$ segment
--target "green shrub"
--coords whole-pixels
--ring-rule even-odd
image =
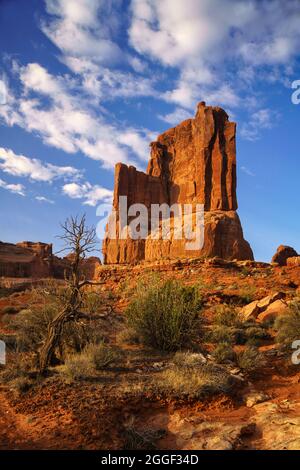
[[[138,344],[140,343],[140,338],[135,330],[132,328],[127,327],[116,335],[116,337],[117,343],[122,344],[124,343],[129,345]]]
[[[246,305],[252,302],[255,298],[256,290],[255,286],[250,286],[252,285],[245,287],[240,291],[240,296],[239,294],[240,300],[240,302],[244,305]]]
[[[236,359],[236,355],[234,350],[232,346],[230,344],[226,343],[221,343],[216,346],[216,347],[213,352],[212,355],[214,359],[217,363],[225,363],[230,361],[234,361]]]
[[[200,333],[200,320],[199,315],[201,304],[198,292],[194,287],[186,287],[181,285],[175,281],[168,281],[163,284],[159,283],[154,283],[147,286],[143,285],[139,285],[137,289],[137,293],[127,309],[126,314],[129,327],[133,328],[141,338],[144,344],[148,345],[163,351],[175,351],[190,345]]]
[[[263,356],[261,354],[258,350],[258,349],[253,346],[249,346],[244,349],[244,351],[238,353],[237,356],[237,364],[244,372],[251,373],[255,372],[257,369],[261,368],[264,364]]]
[[[6,321],[10,329],[14,331],[18,351],[31,351],[37,353],[43,342],[47,333],[49,324],[58,313],[58,305],[52,303],[32,308],[32,310],[23,310],[13,317],[6,317]],[[73,351],[79,352],[90,342],[98,342],[102,337],[99,329],[89,321],[78,320],[80,321],[70,321],[64,325],[61,337],[55,354],[63,360],[66,354]]]
[[[224,326],[225,325],[214,326],[214,324],[210,332],[208,333],[207,338],[208,341],[214,343],[223,343],[236,344],[239,336],[241,332],[240,330],[234,327]]]
[[[96,370],[104,369],[114,364],[119,359],[120,355],[116,348],[113,348],[107,345],[103,342],[97,344],[89,344],[85,349],[86,354],[90,355],[92,361],[94,365]]]
[[[95,369],[90,353],[82,352],[78,354],[72,354],[67,357],[64,365],[60,369],[60,373],[66,378],[68,382],[70,382],[78,380],[82,380],[91,378],[95,373]]]
[[[67,355],[64,365],[60,367],[60,373],[70,382],[78,380],[86,380],[96,375],[96,371],[107,368],[116,362],[120,356],[116,350],[107,345],[103,342],[98,344],[90,343],[79,353],[75,353]]]
[[[98,293],[93,291],[94,292],[86,292],[84,296],[84,307],[87,313],[92,316],[96,314],[103,306],[103,299],[102,295]]]
[[[276,340],[283,348],[287,349],[291,349],[291,345],[295,340],[299,340],[300,336],[300,300],[296,300],[290,304],[288,313],[284,315],[277,317],[274,324],[274,328],[277,332]]]
[[[241,345],[250,342],[257,343],[258,340],[267,339],[269,336],[265,325],[257,324],[254,319],[244,320],[242,316],[233,308],[231,306],[223,305],[217,307],[215,316],[214,317],[211,331],[208,337],[209,340],[214,343],[227,343]]]
[[[226,305],[219,305],[221,306],[217,306],[215,315],[214,316],[214,324],[221,326],[234,327],[238,328],[241,326],[242,320],[240,315],[233,307]]]
[[[3,383],[12,383],[16,380],[22,378],[28,378],[34,368],[34,359],[31,355],[20,353],[11,357],[10,357],[0,374],[0,381]]]
[[[24,310],[15,316],[8,320],[8,326],[16,333],[17,347],[19,351],[36,351],[43,341],[49,322],[53,319],[55,312],[53,308],[45,306],[39,310]]]
[[[267,331],[264,327],[259,325],[254,325],[256,326],[251,326],[245,329],[245,333],[247,341],[247,344],[249,344],[249,341],[257,341],[259,342],[261,340],[268,339],[269,335]]]

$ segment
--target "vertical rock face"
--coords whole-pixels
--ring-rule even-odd
[[[227,114],[221,108],[207,107],[203,102],[198,105],[195,119],[189,119],[160,135],[155,143],[151,143],[151,156],[147,170],[147,174],[158,177],[163,181],[168,195],[168,203],[200,203],[204,205],[206,211],[217,210],[237,210],[236,191],[236,174],[235,123],[229,122]]]
[[[237,214],[236,183],[236,124],[228,121],[228,116],[224,110],[218,107],[210,107],[201,102],[198,106],[195,118],[189,119],[161,134],[155,142],[151,143],[151,154],[146,173],[138,171],[133,167],[122,164],[116,164],[114,196],[113,206],[116,211],[118,222],[119,210],[119,196],[127,196],[128,207],[135,203],[143,203],[148,208],[153,204],[203,204],[205,212],[205,228],[204,245],[202,249],[194,252],[185,249],[185,240],[173,240],[172,235],[169,240],[153,240],[150,236],[145,240],[119,239],[119,232],[115,240],[106,237],[103,244],[104,262],[109,263],[123,263],[172,257],[219,256],[228,259],[253,259],[253,253],[248,243],[244,240],[241,225]]]

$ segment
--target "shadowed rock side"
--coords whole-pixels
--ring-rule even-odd
[[[155,142],[151,143],[151,154],[146,173],[137,171],[135,167],[117,163],[115,171],[115,181],[113,205],[119,221],[119,196],[127,196],[128,207],[135,203],[144,203],[149,209],[152,204],[204,204],[205,214],[205,232],[203,249],[195,251],[186,250],[186,240],[175,240],[172,233],[169,240],[153,240],[150,236],[145,240],[119,239],[117,223],[117,239],[113,240],[106,236],[103,245],[104,262],[108,264],[113,263],[132,263],[144,260],[151,261],[163,258],[186,258],[202,256],[217,256],[227,259],[254,259],[250,245],[244,240],[241,224],[237,214],[236,183],[236,123],[229,122],[227,113],[222,108],[206,106],[202,101],[198,106],[195,118],[189,119],[161,134]],[[150,210],[149,212],[149,228],[150,226]]]

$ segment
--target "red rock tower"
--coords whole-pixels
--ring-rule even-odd
[[[202,102],[198,104],[195,118],[186,120],[160,135],[156,141],[151,143],[151,154],[146,173],[138,171],[132,166],[127,166],[120,163],[116,165],[115,174],[114,200],[113,205],[118,217],[119,196],[127,196],[129,206],[135,203],[144,203],[149,209],[151,204],[204,204],[205,216],[204,245],[201,250],[191,252],[185,249],[185,240],[154,240],[149,237],[145,240],[119,239],[105,239],[103,245],[104,263],[130,263],[145,260],[151,261],[163,258],[189,258],[199,256],[218,256],[225,259],[254,259],[250,245],[244,240],[241,224],[237,214],[236,183],[236,124],[228,120],[228,116],[224,110],[218,107],[211,107]]]

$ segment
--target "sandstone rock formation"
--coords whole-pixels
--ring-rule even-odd
[[[296,251],[291,247],[290,246],[280,245],[277,249],[277,250],[272,259],[272,263],[277,263],[281,266],[286,266],[287,264],[287,259],[293,257],[297,257],[298,255]]]
[[[0,277],[25,278],[44,278],[51,277],[63,279],[65,271],[70,267],[70,257],[60,258],[53,255],[52,248],[52,244],[48,244],[39,242],[32,242],[26,241],[15,244],[0,242]],[[82,263],[82,275],[89,279],[93,279],[97,277],[97,272],[101,264],[100,258],[95,257],[86,258]]]
[[[287,258],[287,266],[293,267],[300,266],[300,255],[296,256],[295,256]]]
[[[41,243],[23,242],[15,244],[7,243],[0,242],[0,277],[25,277],[40,278],[49,276],[52,268],[52,245]]]
[[[149,209],[152,204],[194,204],[203,204],[205,212],[204,244],[201,250],[186,250],[186,240],[177,240],[171,227],[169,240],[155,239],[149,235],[146,239],[133,240],[129,237],[121,239],[119,229],[117,224],[117,238],[113,239],[107,234],[103,244],[104,263],[132,263],[144,260],[151,261],[163,258],[189,258],[199,256],[216,256],[226,259],[254,259],[250,245],[244,240],[241,224],[237,214],[236,181],[236,125],[228,120],[228,116],[224,110],[218,107],[210,107],[201,102],[198,106],[195,118],[189,119],[161,134],[155,142],[151,143],[151,154],[146,173],[137,171],[135,167],[120,163],[116,165],[113,208],[116,212],[117,223],[120,218],[119,196],[127,196],[128,207],[137,203],[142,203]],[[148,228],[150,228],[150,212],[149,210]]]

